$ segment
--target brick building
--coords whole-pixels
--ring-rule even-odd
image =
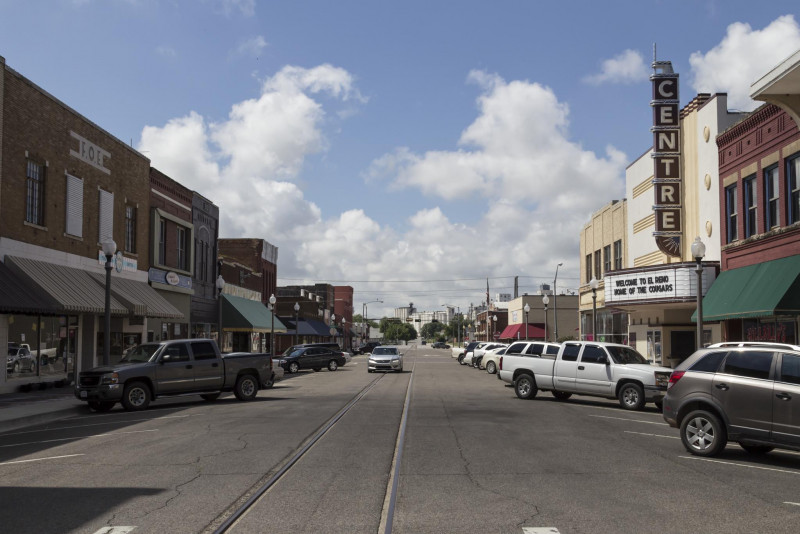
[[[219,222],[219,208],[210,200],[193,191],[192,202],[192,219],[195,239],[194,252],[195,260],[192,283],[194,293],[191,298],[190,331],[193,337],[211,337],[218,332],[218,302],[216,285],[217,271],[217,246]]]

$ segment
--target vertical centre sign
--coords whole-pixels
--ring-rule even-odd
[[[681,239],[682,233],[681,212],[682,187],[681,168],[679,101],[679,75],[673,72],[671,61],[653,61],[652,66],[655,72],[650,76],[653,91],[651,105],[653,112],[653,144],[654,176],[653,180],[655,199],[653,208],[655,213],[655,230],[653,234],[659,250],[670,256],[681,257]]]

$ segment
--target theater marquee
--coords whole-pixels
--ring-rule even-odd
[[[653,207],[655,214],[655,228],[654,235],[658,248],[669,256],[680,257],[682,229],[681,216],[682,181],[680,170],[680,134],[678,76],[673,70],[670,61],[654,61],[652,65],[655,73],[650,76],[652,82],[653,96],[651,103],[653,110],[653,126],[651,130],[653,134],[654,186],[655,202]]]

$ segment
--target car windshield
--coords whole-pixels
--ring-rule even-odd
[[[135,363],[148,362],[162,345],[157,344],[146,344],[137,346],[130,350],[120,361],[122,362]]]
[[[303,354],[303,349],[295,349],[290,352],[292,353],[287,354],[288,350],[284,353],[285,358],[286,357],[297,357]]]
[[[397,349],[395,348],[381,347],[376,347],[373,351],[373,355],[397,355],[398,353]]]
[[[606,347],[615,363],[620,364],[650,364],[650,362],[639,353],[633,349],[628,347],[608,346]]]

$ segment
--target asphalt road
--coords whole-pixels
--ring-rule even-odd
[[[230,532],[376,533],[385,514],[396,444],[407,393],[409,402],[392,533],[564,532],[573,533],[797,532],[800,518],[800,454],[778,451],[762,456],[749,455],[733,443],[716,460],[695,459],[683,449],[676,430],[668,427],[652,405],[642,412],[624,412],[615,401],[577,397],[561,403],[545,392],[532,401],[523,401],[493,375],[458,365],[448,351],[421,348],[407,352],[404,374],[367,374],[363,355],[337,371],[305,372],[289,377],[248,404],[229,396],[210,404],[196,397],[158,400],[146,412],[130,413],[117,408],[108,414],[90,414],[0,435],[0,519],[1,532],[77,532],[190,533],[211,532],[268,480],[341,409],[363,395],[233,526]]]

